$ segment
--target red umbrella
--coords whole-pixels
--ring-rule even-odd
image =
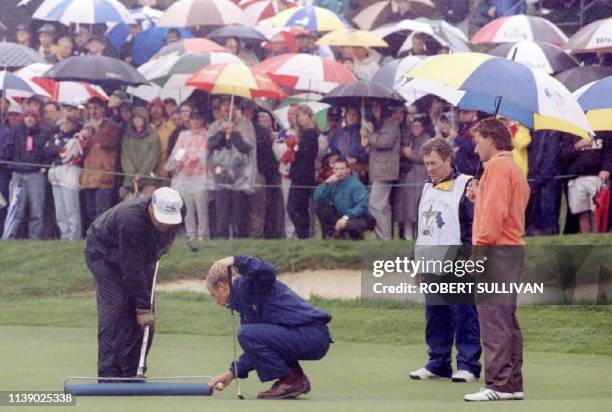
[[[595,224],[596,228],[595,231],[599,233],[604,233],[608,231],[608,221],[609,211],[610,195],[610,191],[607,185],[603,185],[596,194],[594,198],[594,202],[596,206],[595,215]]]

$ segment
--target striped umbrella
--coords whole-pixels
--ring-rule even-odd
[[[517,121],[526,127],[536,130],[546,129],[563,131],[588,138],[592,130],[582,110],[573,96],[559,81],[539,70],[532,69],[524,65],[502,58],[479,53],[458,53],[456,54],[434,56],[415,68],[406,73],[407,77],[421,78],[446,85],[464,92],[460,100],[451,103],[461,108],[501,115]]]
[[[527,65],[529,67],[542,70],[548,74],[556,73],[579,66],[579,64],[576,60],[560,48],[549,43],[541,42],[536,42],[528,40],[523,40],[513,44],[509,43],[500,45],[489,51],[489,54],[500,57],[504,57],[511,60]]]
[[[270,58],[254,66],[254,69],[266,73],[272,78],[280,84],[297,90],[312,91],[325,93],[330,91],[339,84],[356,82],[355,76],[343,65],[332,59],[327,59],[313,55],[300,53],[298,54],[285,54]]]
[[[226,48],[218,44],[211,40],[204,38],[193,38],[191,39],[184,39],[174,43],[169,44],[160,49],[151,59],[154,59],[171,54],[177,54],[181,55],[186,53],[197,52],[229,52]]]
[[[288,8],[296,7],[298,3],[291,1],[263,0],[244,0],[238,4],[248,16],[250,26],[255,26],[260,21],[272,17],[278,13]]]
[[[134,23],[134,19],[126,7],[117,0],[45,0],[41,5],[34,13],[32,17],[36,19],[48,21],[58,21],[64,24],[68,25],[72,23],[91,24],[106,23]]]
[[[167,55],[148,62],[138,68],[139,72],[143,74],[147,80],[162,87],[177,88],[183,88],[188,78],[194,73],[200,69],[211,64],[232,63],[242,63],[241,59],[233,54],[221,52],[194,52],[181,55],[173,54]]]
[[[14,73],[24,80],[30,81],[34,84],[42,88],[44,92],[48,93],[51,99],[60,103],[82,103],[92,97],[96,96],[105,100],[109,99],[107,95],[101,87],[82,82],[70,82],[68,81],[58,82],[52,79],[43,78],[44,74],[53,66],[51,64],[32,64],[21,69]]]
[[[10,73],[5,70],[0,71],[0,95],[5,97],[16,98],[25,98],[30,97],[37,94],[35,90],[24,80],[14,74]]]
[[[574,95],[578,100],[578,102],[585,112],[588,119],[591,125],[595,131],[612,131],[612,76],[610,76],[588,84],[575,91]]]
[[[497,18],[483,27],[472,37],[471,42],[475,44],[482,43],[511,43],[523,40],[528,40],[546,42],[559,46],[563,46],[568,40],[566,35],[556,26],[548,20],[541,17],[524,15],[516,15]]]
[[[43,63],[44,60],[35,50],[15,43],[7,42],[0,42],[0,67],[10,69],[24,67],[30,64],[37,63]]]
[[[580,53],[600,51],[612,51],[612,17],[609,18],[598,20],[587,25],[574,34],[569,40],[565,46],[566,49],[571,50],[572,53]]]
[[[339,18],[336,14],[329,10],[324,8],[312,6],[291,8],[281,12],[272,17],[260,22],[260,24],[275,27],[295,27],[313,31],[328,31],[341,30],[349,26]]]
[[[318,45],[363,47],[369,48],[376,47],[385,48],[389,46],[384,40],[373,32],[351,29],[343,29],[335,31],[329,33],[320,38],[317,42]]]
[[[401,84],[406,82],[405,73],[422,63],[425,56],[408,56],[401,59],[396,59],[389,62],[384,65],[376,72],[372,78],[372,81],[380,83],[391,89],[395,90],[402,85]]]
[[[229,0],[179,0],[171,5],[158,22],[158,27],[184,27],[207,26],[223,26],[231,24],[237,24],[248,25],[248,20],[247,16],[242,9]]]
[[[278,100],[282,99],[284,95],[282,91],[276,83],[264,73],[258,72],[242,63],[230,63],[226,64],[216,64],[204,67],[191,76],[186,82],[186,86],[201,89],[212,94],[221,94],[242,97],[249,99],[253,99],[257,97],[265,97]]]

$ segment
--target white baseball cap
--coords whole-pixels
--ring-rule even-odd
[[[154,191],[152,195],[152,201],[154,216],[160,223],[172,225],[180,224],[182,221],[181,209],[183,205],[183,200],[177,191],[171,188],[163,187]]]

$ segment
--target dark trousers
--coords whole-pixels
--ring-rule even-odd
[[[530,184],[531,188],[531,194],[526,214],[527,232],[529,236],[551,235],[555,235],[559,234],[559,217],[561,198],[561,182],[555,178],[544,184],[536,186],[535,183]]]
[[[248,207],[249,195],[245,192],[224,189],[216,191],[215,199],[216,215],[216,238],[229,239],[230,235],[230,226],[232,229],[233,238],[244,238],[248,237]]]
[[[522,333],[516,315],[517,294],[505,294],[503,295],[478,295],[478,312],[485,358],[485,381],[486,387],[497,391],[510,393],[523,391],[522,365],[523,361],[523,344]],[[503,283],[507,284],[520,281],[523,261],[523,246],[518,246],[490,247],[486,253],[487,261],[483,281],[488,282]]]
[[[87,216],[87,220],[91,223],[99,216],[114,205],[115,195],[115,189],[83,189],[85,205],[85,209]]]
[[[136,321],[136,312],[135,307],[121,279],[121,274],[118,266],[107,262],[100,257],[93,257],[85,253],[87,265],[93,275],[96,285],[96,299],[98,311],[98,377],[131,377],[136,376],[138,366],[143,335],[143,331]],[[153,338],[152,330],[149,336],[147,353],[151,346]]]
[[[250,370],[254,369],[262,382],[283,378],[287,376],[294,370],[300,370],[299,360],[318,360],[324,357],[328,350],[331,342],[328,328],[326,324],[308,325],[290,328],[269,324],[246,324],[239,327],[237,339],[244,352],[240,357],[239,362],[247,365]]]
[[[332,205],[326,204],[315,204],[315,212],[320,221],[323,239],[332,238],[335,232],[335,223],[342,217],[341,213]],[[376,224],[375,220],[372,216],[368,215],[367,216],[358,218],[350,218],[347,223],[344,229],[340,234],[341,236],[346,235],[351,239],[356,240],[362,239],[365,231],[373,230]]]
[[[309,202],[312,192],[312,188],[297,188],[291,187],[289,192],[287,210],[290,218],[295,228],[298,239],[306,239],[310,237],[310,225]]]

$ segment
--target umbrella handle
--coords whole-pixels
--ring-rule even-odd
[[[234,103],[234,94],[231,95],[229,114],[229,122],[232,122],[233,113]],[[226,140],[230,140],[230,133],[226,132]],[[233,88],[234,90],[234,85]]]

